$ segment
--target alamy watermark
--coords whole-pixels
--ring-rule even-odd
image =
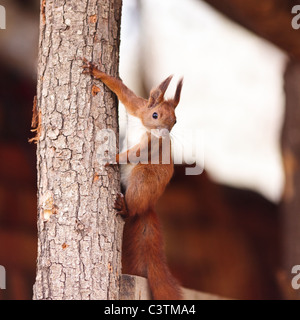
[[[6,12],[5,7],[4,7],[0,5],[0,29],[6,29]]]
[[[6,289],[6,272],[5,268],[1,265],[0,266],[0,289]]]
[[[183,142],[176,144],[176,148],[174,148],[174,143],[171,143],[171,139],[169,131],[166,128],[161,130],[155,129],[150,131],[147,139],[146,136],[134,146],[129,146],[126,138],[120,145],[123,144],[122,150],[119,155],[119,164],[135,164],[139,163],[144,164],[171,164],[171,157],[174,164],[184,164],[188,165],[185,170],[186,175],[198,175],[202,173],[204,168],[204,157],[203,136],[201,130],[190,130],[183,133],[181,137]],[[103,129],[97,132],[96,139],[97,148],[96,149],[97,161],[99,165],[116,164],[117,146],[117,139],[113,130],[109,129]]]
[[[299,283],[300,277],[300,265],[296,265],[294,266],[293,267],[291,273],[296,275],[292,278],[291,284],[293,289],[297,290],[300,289],[300,281]]]
[[[292,9],[292,14],[296,14],[292,20],[291,24],[292,24],[293,29],[297,30],[300,29],[300,5],[295,5]]]

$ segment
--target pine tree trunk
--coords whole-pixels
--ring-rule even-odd
[[[122,0],[41,0],[41,14],[38,71],[37,102],[37,112],[39,119],[37,150],[38,190],[38,256],[36,282],[34,286],[34,299],[119,299],[119,286],[121,271],[121,244],[123,223],[121,218],[116,217],[113,207],[115,196],[119,191],[119,172],[117,168],[111,167],[105,168],[97,162],[97,149],[101,143],[96,137],[100,130],[106,128],[112,129],[117,134],[118,130],[116,97],[100,83],[92,80],[90,76],[82,74],[82,56],[99,64],[104,71],[114,76],[118,74],[121,6]]]

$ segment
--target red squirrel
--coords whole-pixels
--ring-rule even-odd
[[[175,109],[179,103],[183,81],[182,78],[178,83],[174,98],[165,101],[164,95],[173,76],[166,78],[157,88],[151,90],[149,100],[137,96],[129,89],[123,83],[120,79],[108,75],[101,71],[93,64],[84,59],[84,74],[91,74],[94,78],[102,81],[109,89],[113,91],[124,105],[129,115],[138,118],[142,125],[143,131],[138,143],[126,151],[116,155],[116,163],[127,163],[120,178],[126,190],[125,195],[119,194],[115,203],[115,208],[125,220],[122,254],[122,273],[131,274],[148,278],[149,284],[153,299],[160,300],[177,300],[182,298],[180,286],[169,271],[163,249],[163,242],[160,223],[154,208],[158,200],[163,193],[173,174],[173,163],[170,155],[168,163],[162,162],[162,136],[153,135],[153,129],[166,129],[170,131],[176,122]],[[149,151],[153,143],[159,143],[159,164],[152,164],[148,151],[148,163],[129,163],[130,151],[139,156],[145,150]]]

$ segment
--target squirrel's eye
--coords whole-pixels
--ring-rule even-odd
[[[158,117],[158,115],[155,111],[152,116],[154,118],[152,119],[157,119]]]

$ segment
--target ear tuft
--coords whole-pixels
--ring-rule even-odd
[[[164,95],[173,77],[173,75],[172,75],[167,78],[156,88],[151,91],[150,94],[148,108],[151,108],[158,104],[162,102],[164,98]]]
[[[183,78],[181,78],[178,83],[177,86],[175,94],[173,101],[174,108],[176,108],[179,103],[181,94],[181,92],[183,84]]]

